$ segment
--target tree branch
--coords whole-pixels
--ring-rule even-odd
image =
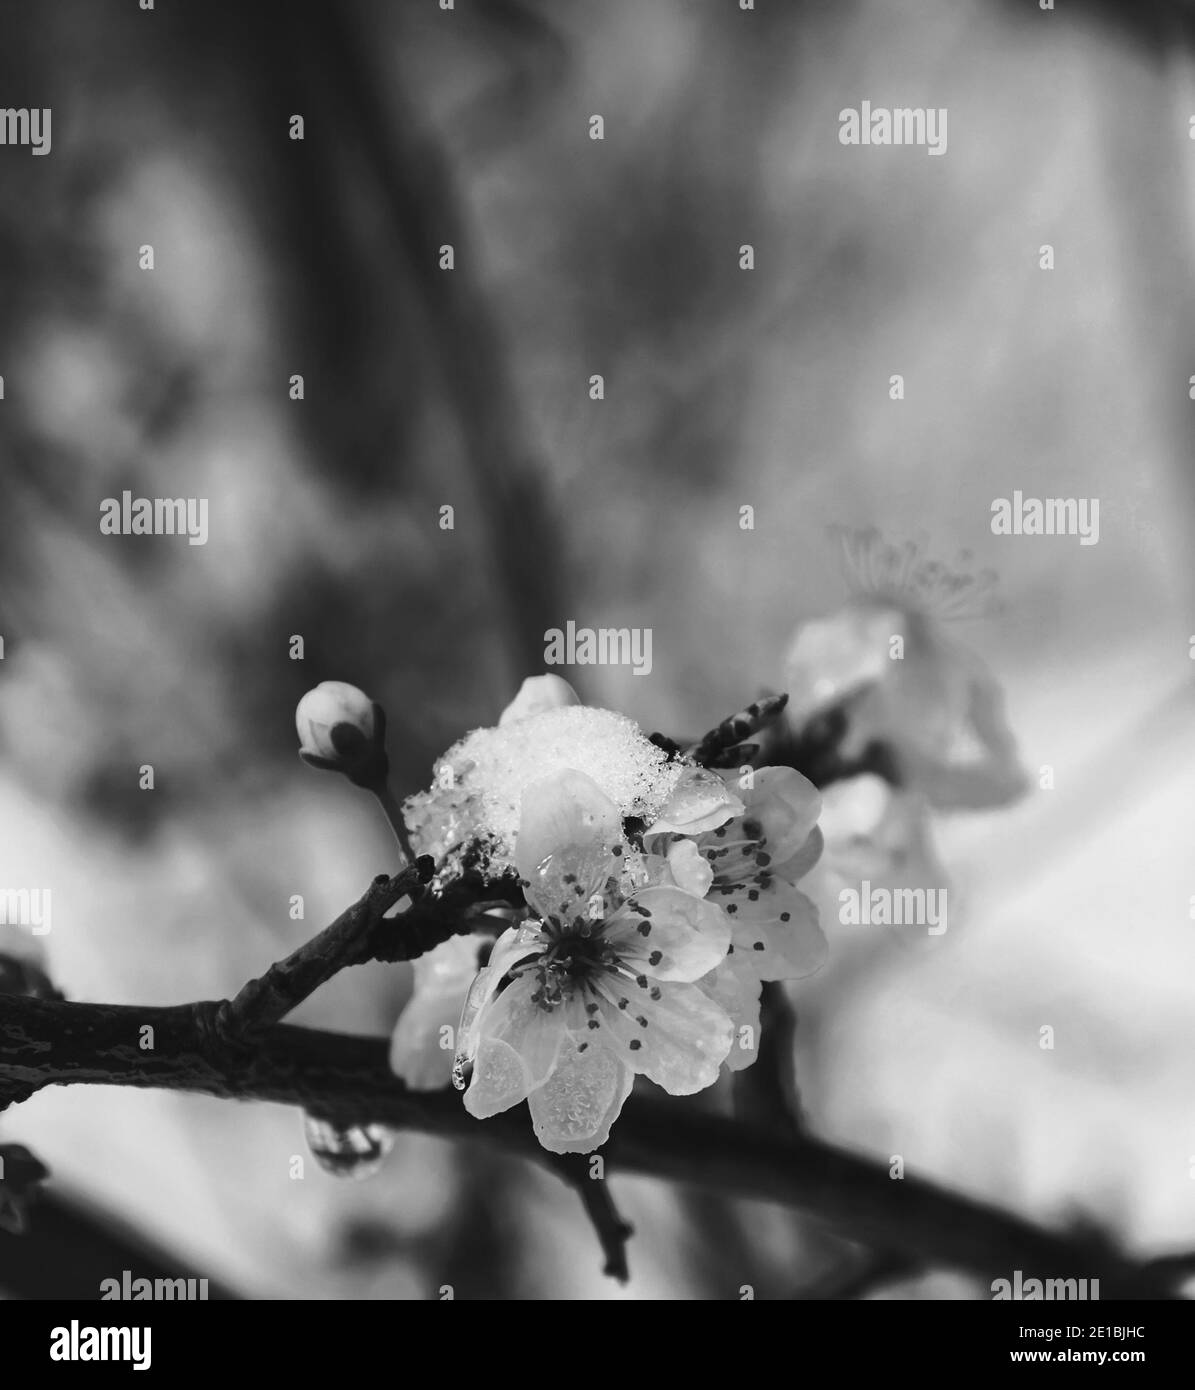
[[[457,1139],[487,1142],[553,1167],[554,1159],[537,1144],[523,1108],[480,1122],[469,1116],[455,1092],[412,1093],[389,1071],[387,1040],[352,1037],[281,1025],[267,1029],[252,1048],[224,1036],[215,1023],[221,1003],[210,1001],[164,1008],[105,1005],[5,996],[0,1001],[0,1108],[51,1084],[97,1084],[152,1087],[292,1105],[341,1123],[375,1123]],[[808,1211],[848,1239],[992,1278],[1023,1270],[1038,1278],[1099,1278],[1102,1298],[1173,1298],[1173,1281],[1083,1238],[1048,1232],[1005,1212],[911,1176],[892,1181],[885,1165],[813,1139],[797,1140],[672,1103],[631,1098],[603,1152],[607,1169],[636,1172]]]
[[[393,877],[381,875],[374,880],[364,895],[328,926],[262,975],[248,982],[231,1001],[222,1004],[216,1013],[216,1026],[228,1037],[252,1038],[278,1022],[344,967],[358,962],[387,911],[404,896],[415,896],[431,876],[434,861],[425,856]]]
[[[466,876],[455,880],[432,894],[421,893],[435,870],[431,856],[422,856],[394,877],[377,876],[361,898],[324,929],[259,978],[249,981],[232,1000],[217,1005],[214,1025],[226,1041],[251,1040],[278,1022],[343,968],[375,961],[395,962],[413,960],[454,935],[477,929],[476,913],[496,904],[523,905],[521,890],[514,878],[487,883]],[[393,918],[384,915],[406,895],[413,899],[407,909]]]

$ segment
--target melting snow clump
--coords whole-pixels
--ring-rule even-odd
[[[479,855],[479,867],[485,877],[496,877],[512,869],[524,788],[539,779],[568,768],[589,775],[618,806],[624,816],[654,820],[667,801],[685,767],[651,743],[632,719],[614,712],[585,706],[567,706],[522,718],[500,727],[475,730],[447,751],[435,765],[431,789],[407,799],[403,811],[416,851],[440,858],[466,846]]]

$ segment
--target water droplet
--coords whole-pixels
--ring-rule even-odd
[[[342,1127],[306,1114],[304,1120],[305,1136],[312,1156],[324,1171],[337,1178],[360,1181],[369,1178],[379,1171],[394,1142],[394,1135],[381,1125],[373,1124]]]

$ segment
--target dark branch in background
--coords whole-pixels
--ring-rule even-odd
[[[856,757],[845,757],[840,748],[849,731],[851,702],[849,698],[818,714],[794,730],[788,721],[780,718],[788,702],[788,694],[765,696],[722,722],[698,740],[688,745],[661,733],[651,733],[649,740],[673,756],[684,755],[710,769],[727,770],[745,766],[787,766],[795,768],[820,788],[841,780],[867,773],[878,775],[895,787],[904,781],[897,757],[891,748],[879,741],[870,741]]]
[[[436,351],[444,387],[463,438],[465,459],[489,524],[484,536],[490,572],[499,577],[498,592],[515,676],[543,668],[543,633],[567,603],[560,552],[560,526],[546,499],[543,470],[534,455],[518,406],[507,347],[486,301],[477,243],[449,161],[434,135],[392,77],[382,77],[361,7],[343,3],[311,11],[312,35],[321,65],[342,76],[337,93],[388,221],[394,245],[414,270],[413,287],[421,302],[427,339]],[[451,273],[439,272],[435,261],[441,244],[453,244],[457,262]]]
[[[49,1169],[24,1145],[8,1144],[0,1146],[0,1230],[16,1234],[23,1233],[27,1226],[29,1205],[38,1194],[38,1187],[49,1175]]]
[[[734,1113],[738,1119],[760,1128],[771,1126],[790,1135],[796,1136],[801,1130],[800,1106],[794,1066],[794,1049],[797,1023],[795,1009],[780,982],[765,982],[761,989],[760,1035],[757,1059],[751,1067],[733,1074]]]
[[[893,786],[900,787],[904,780],[895,752],[882,742],[871,740],[856,757],[842,755],[841,745],[849,732],[849,699],[809,719],[797,730],[778,722],[768,729],[761,756],[761,763],[794,767],[820,788],[835,782],[869,773],[879,776]]]
[[[0,1105],[24,1098],[50,1084],[96,1084],[162,1088],[297,1106],[340,1124],[373,1123],[474,1142],[487,1142],[555,1169],[555,1159],[538,1145],[522,1107],[482,1122],[468,1115],[455,1092],[412,1093],[389,1069],[387,1040],[341,1036],[282,1025],[264,1031],[253,1050],[223,1038],[216,1026],[217,1001],[157,1009],[6,997],[0,1019]],[[893,1181],[885,1165],[811,1138],[798,1140],[671,1104],[631,1097],[603,1153],[607,1171],[635,1172],[781,1204],[807,1212],[847,1238],[876,1249],[897,1249],[918,1260],[997,1279],[1022,1268],[1041,1278],[1099,1278],[1102,1298],[1158,1299],[1174,1297],[1172,1279],[1088,1239],[1045,1230],[1003,1211],[911,1176]],[[154,1029],[152,1050],[139,1046],[146,1025]]]
[[[0,1288],[25,1300],[95,1300],[100,1298],[102,1280],[114,1278],[120,1280],[127,1269],[132,1279],[196,1279],[202,1276],[185,1260],[158,1247],[151,1239],[129,1229],[125,1222],[103,1217],[71,1197],[42,1192],[31,1206],[25,1228],[19,1236],[0,1235]],[[206,1296],[209,1301],[235,1299],[237,1294],[209,1278]]]
[[[903,1253],[882,1250],[869,1252],[861,1259],[855,1259],[846,1266],[797,1290],[792,1296],[793,1301],[837,1301],[861,1299],[886,1284],[899,1279],[911,1277],[919,1272],[918,1264]]]

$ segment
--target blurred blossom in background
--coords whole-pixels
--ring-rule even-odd
[[[343,779],[315,777],[295,757],[294,705],[318,681],[347,680],[382,700],[399,795],[424,787],[437,754],[498,714],[543,662],[543,632],[566,623],[653,629],[654,666],[566,669],[582,700],[691,736],[783,680],[795,628],[839,611],[851,593],[829,525],[870,526],[1000,574],[1001,609],[949,627],[998,682],[1029,790],[1011,809],[891,808],[870,782],[828,794],[823,899],[830,963],[795,987],[801,1098],[815,1132],[1046,1222],[1089,1221],[1142,1250],[1195,1240],[1195,881],[1189,830],[1195,771],[1189,636],[1195,629],[1192,442],[1195,24],[1185,4],[1059,6],[980,0],[735,5],[729,0],[459,0],[457,7],[190,0],[147,12],[110,0],[0,3],[0,87],[6,104],[53,108],[52,155],[0,149],[1,374],[0,797],[6,877],[54,887],[53,931],[41,939],[54,982],[72,998],[163,1004],[226,995],[341,911],[395,855],[384,822]],[[402,1134],[382,1174],[365,1185],[287,1175],[304,1142],[298,1113],[154,1091],[49,1090],[0,1119],[0,1137],[33,1147],[75,1202],[133,1227],[200,1273],[245,1296],[363,1298],[498,1298],[786,1296],[841,1257],[835,1238],[795,1215],[618,1177],[619,1204],[638,1229],[625,1290],[608,1280],[573,1193],[548,1175],[484,1149]],[[905,873],[951,884],[950,928],[942,937],[838,923],[833,870],[880,826],[900,839]],[[297,1021],[356,1033],[388,1034],[412,985],[407,965],[346,971],[301,1008]],[[949,151],[841,146],[838,112],[863,102],[947,108]],[[99,503],[122,494],[209,498],[209,542],[99,534]],[[1013,494],[1099,498],[1100,540],[992,535],[990,503]],[[889,1286],[889,1297],[988,1297],[976,1282],[935,1272]]]

